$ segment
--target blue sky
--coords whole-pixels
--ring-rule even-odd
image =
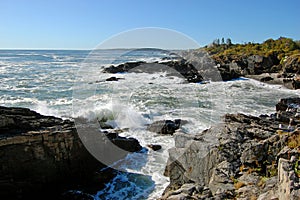
[[[51,0],[0,0],[0,48],[37,49],[92,49],[105,40],[118,33],[136,28],[149,27],[158,27],[176,30],[185,34],[194,39],[201,46],[211,43],[215,38],[231,38],[234,43],[249,42],[261,42],[269,38],[277,38],[281,36],[289,37],[296,40],[300,40],[299,0],[287,0],[283,1],[275,0],[253,0],[249,1],[233,0],[121,0]]]

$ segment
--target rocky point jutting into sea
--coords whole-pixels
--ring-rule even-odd
[[[81,67],[80,63],[89,52],[81,51],[0,51],[1,66],[0,127],[0,199],[7,199],[159,199],[299,199],[299,140],[300,103],[298,87],[299,81],[299,45],[286,37],[276,40],[269,40],[261,44],[214,44],[201,49],[189,51],[189,56],[179,56],[171,52],[152,49],[135,50],[128,52],[109,50],[96,51],[96,64],[91,61]],[[101,154],[111,158],[109,163],[100,163],[84,145],[87,141],[100,148]],[[112,144],[127,151],[112,157]],[[114,162],[124,160],[121,171],[113,169]],[[111,61],[115,55],[119,56],[115,63],[105,62],[99,66],[98,60]],[[100,140],[90,137],[92,134],[100,136]],[[74,77],[73,72],[79,70],[78,77]],[[91,93],[83,98],[79,94],[84,94]],[[105,165],[113,163],[109,168]]]
[[[262,115],[257,117],[241,114],[226,114],[223,118],[223,123],[217,124],[209,129],[195,135],[189,135],[178,132],[174,134],[175,143],[175,147],[169,150],[169,163],[166,167],[165,171],[165,175],[170,177],[170,184],[166,189],[161,199],[258,199],[278,199],[280,200],[291,199],[295,200],[300,198],[300,182],[299,184],[300,172],[299,158],[300,150],[300,129],[299,131],[300,114],[299,110],[300,104],[300,98],[281,99],[276,106],[276,113],[269,115]]]
[[[300,103],[300,98],[280,99],[280,101],[276,106],[276,113],[257,117],[240,114],[225,114],[223,123],[218,124],[196,135],[191,135],[180,132],[175,132],[176,127],[170,132],[160,132],[166,129],[164,123],[161,130],[150,130],[165,134],[173,134],[175,141],[175,147],[169,150],[169,162],[165,170],[165,175],[170,177],[170,183],[161,199],[255,199],[300,199],[300,185],[299,181],[300,173],[299,157],[300,133],[299,127],[300,117],[299,111]],[[9,108],[1,107],[1,139],[0,143],[1,153],[1,197],[8,199],[37,198],[47,194],[47,198],[64,198],[91,199],[87,194],[61,194],[68,189],[82,188],[96,184],[98,188],[113,177],[113,169],[100,173],[99,169],[105,167],[97,161],[86,151],[77,134],[74,125],[71,121],[42,115],[24,108]],[[142,148],[137,141],[133,139],[120,138],[116,135],[112,140],[120,140],[123,148],[131,152],[138,151]],[[170,130],[173,122],[168,122]]]
[[[77,133],[74,122],[50,116],[44,116],[26,108],[0,107],[0,150],[1,154],[0,161],[1,166],[0,171],[0,195],[1,199],[56,199],[60,198],[67,199],[75,198],[75,195],[82,199],[89,197],[84,195],[68,193],[67,190],[72,190],[88,188],[92,191],[92,188],[100,188],[114,176],[114,170],[108,168],[97,160],[87,151]],[[119,137],[117,133],[102,133],[110,136],[102,138],[109,139],[112,143],[129,152],[137,152],[142,148],[137,140],[130,138]],[[105,145],[105,141],[98,141],[98,145]],[[110,147],[105,147],[108,152]],[[126,155],[120,155],[121,158]],[[105,168],[103,172],[100,171]]]

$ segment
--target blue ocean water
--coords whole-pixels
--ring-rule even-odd
[[[132,154],[128,156],[126,161],[117,177],[107,184],[106,188],[92,195],[97,199],[157,199],[168,184],[168,177],[163,176],[164,169],[168,156],[168,149],[174,146],[173,136],[161,136],[147,131],[145,125],[157,120],[181,118],[190,122],[179,130],[190,134],[194,134],[211,126],[216,123],[220,122],[220,117],[226,113],[233,113],[240,112],[255,115],[266,114],[274,112],[274,106],[280,98],[300,95],[298,91],[285,89],[281,86],[269,85],[249,79],[241,79],[225,82],[214,82],[203,84],[186,83],[182,77],[171,77],[161,70],[156,73],[137,73],[107,74],[101,73],[102,68],[113,64],[118,64],[130,61],[156,61],[170,56],[168,51],[159,51],[151,49],[144,49],[136,51],[120,49],[116,50],[98,50],[94,51],[82,50],[0,50],[0,105],[7,106],[16,106],[27,107],[46,115],[53,115],[65,118],[70,118],[79,116],[91,119],[103,115],[113,116],[111,123],[116,129],[125,129],[122,135],[137,138],[144,148],[148,144],[158,144],[162,145],[162,150],[155,152],[150,150],[140,154]],[[84,99],[84,106],[76,107],[74,103],[79,96],[74,95],[74,90],[78,90],[81,82],[92,88],[91,92]],[[102,81],[111,76],[122,78],[117,82],[108,82]],[[89,88],[79,88],[85,95]]]

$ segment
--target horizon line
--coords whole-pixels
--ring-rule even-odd
[[[86,51],[103,50],[128,50],[145,49],[153,49],[170,50],[192,50],[192,48],[188,49],[182,48],[184,49],[172,49],[168,48],[162,49],[164,48],[145,47],[134,47],[130,48],[105,48],[85,49],[81,49],[73,48],[75,49],[67,48],[0,48],[0,50],[66,50],[66,51],[70,50]],[[204,46],[202,47],[198,47],[201,48],[206,47]],[[199,48],[195,48],[193,49],[197,49]]]

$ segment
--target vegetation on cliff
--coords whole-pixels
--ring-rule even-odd
[[[295,41],[289,38],[281,37],[275,40],[273,39],[269,39],[260,44],[261,43],[254,43],[250,42],[243,44],[232,44],[230,39],[227,39],[225,43],[223,38],[220,44],[219,39],[215,40],[212,44],[204,47],[205,50],[210,53],[215,60],[221,63],[225,61],[239,60],[244,57],[247,57],[253,55],[258,55],[266,57],[270,56],[275,57],[282,63],[290,56],[298,58],[298,62],[300,62],[300,41]]]

